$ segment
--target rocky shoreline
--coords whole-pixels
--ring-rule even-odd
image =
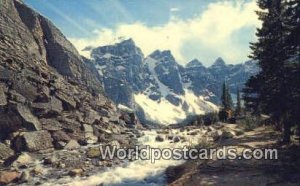
[[[76,141],[72,140],[68,143],[63,150],[54,150],[52,149],[47,151],[33,152],[22,152],[8,158],[0,167],[0,184],[15,184],[36,185],[48,183],[54,180],[59,180],[68,177],[76,177],[74,176],[86,177],[106,170],[106,168],[111,168],[119,166],[127,161],[121,161],[116,158],[112,160],[110,159],[101,159],[99,147],[100,145],[107,146],[129,147],[135,145],[138,137],[142,135],[138,130],[132,129],[128,129],[120,134],[112,136],[110,142],[106,143],[93,144],[79,145]],[[2,154],[5,151],[1,151]]]

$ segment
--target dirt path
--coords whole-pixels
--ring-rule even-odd
[[[276,143],[279,138],[279,133],[275,132],[271,127],[260,127],[252,131],[246,132],[240,136],[225,140],[222,140],[218,145],[218,147],[226,146],[227,147],[234,147],[240,152],[246,148],[254,149],[257,148],[274,148],[278,149],[278,160],[211,160],[191,160],[180,166],[172,168],[167,171],[169,185],[175,186],[184,185],[218,185],[233,186],[237,185],[241,186],[254,185],[300,185],[300,147],[295,145],[283,146],[279,145]]]

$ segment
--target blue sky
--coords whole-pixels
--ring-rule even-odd
[[[250,51],[248,46],[249,42],[255,40],[255,28],[260,25],[254,12],[257,8],[254,0],[233,0],[229,1],[205,0],[103,0],[23,0],[29,5],[48,18],[58,26],[77,48],[82,55],[89,56],[88,52],[80,51],[87,46],[98,46],[112,44],[119,41],[120,38],[133,38],[136,43],[142,50],[147,55],[156,49],[165,50],[171,50],[176,59],[183,65],[196,57],[206,65],[210,65],[218,56],[223,57],[227,63],[239,63],[245,61]]]

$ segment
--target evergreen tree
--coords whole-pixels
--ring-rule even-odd
[[[241,102],[240,91],[241,90],[237,89],[237,101],[235,113],[236,116],[241,116],[242,110]]]
[[[275,123],[282,123],[284,127],[284,140],[289,142],[290,134],[290,127],[295,122],[299,122],[299,65],[299,41],[299,31],[299,1],[295,0],[258,0],[258,6],[263,10],[257,12],[259,18],[263,23],[261,28],[257,30],[258,42],[251,44],[252,53],[251,58],[258,61],[261,71],[258,75],[249,79],[244,90],[244,95],[245,105],[249,109],[255,112],[261,111],[270,115]]]
[[[228,88],[227,87],[225,81],[223,84],[222,94],[221,98],[222,104],[224,110],[232,110],[233,106],[233,102]]]

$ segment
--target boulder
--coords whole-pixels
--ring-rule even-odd
[[[173,139],[173,143],[174,142],[176,143],[180,141],[180,137],[179,136],[175,136]]]
[[[42,128],[40,123],[38,119],[33,115],[32,114],[30,110],[28,109],[29,108],[23,105],[19,104],[17,106],[17,111],[23,120],[23,123],[24,127],[25,127],[30,130],[41,130]]]
[[[103,108],[102,107],[99,111],[99,113],[101,116],[108,117],[109,115],[109,113],[107,109]]]
[[[211,126],[208,126],[207,130],[209,131],[207,132],[215,131],[215,128]]]
[[[26,170],[23,172],[22,173],[20,177],[20,181],[23,183],[31,181],[31,176],[29,171],[27,170]]]
[[[110,115],[109,121],[113,123],[118,124],[119,122],[119,116],[117,115]]]
[[[13,89],[17,91],[15,92],[22,94],[22,97],[25,97],[27,101],[33,102],[36,98],[38,95],[37,91],[37,87],[31,82],[30,81],[26,81],[26,77],[22,76],[18,79],[20,80],[15,80],[13,83]]]
[[[216,130],[210,133],[211,138],[212,137],[214,141],[218,141],[216,140],[220,139],[221,135],[222,137],[223,132],[220,130]]]
[[[76,176],[81,176],[83,173],[83,169],[73,169],[69,171],[69,175],[73,177]]]
[[[224,131],[221,136],[223,139],[233,138],[235,135],[236,134],[232,131]]]
[[[198,131],[191,131],[187,134],[190,135],[197,135]]]
[[[11,99],[12,100],[18,103],[20,103],[24,104],[26,102],[26,98],[14,90],[13,90],[9,91],[9,92]]]
[[[81,125],[78,121],[77,122],[75,117],[75,119],[73,118],[61,117],[59,120],[59,121],[62,126],[62,128],[73,133],[73,132],[78,131],[80,130],[81,126]]]
[[[102,118],[101,116],[101,121],[104,123],[109,123],[109,118],[103,116]]]
[[[87,157],[90,158],[96,158],[100,157],[100,151],[99,147],[92,147],[88,149],[86,153]]]
[[[2,143],[0,143],[0,159],[5,160],[13,156],[14,155],[14,151],[9,147]]]
[[[159,142],[163,142],[164,140],[164,139],[161,135],[157,135],[155,139],[155,140]]]
[[[0,88],[0,108],[6,106],[7,104],[7,100],[6,96],[4,92],[4,89],[1,85]]]
[[[42,129],[44,130],[53,131],[57,131],[62,129],[62,126],[57,120],[53,119],[46,119],[42,118],[44,119],[40,119],[40,123],[42,124]]]
[[[4,136],[6,136],[10,133],[14,132],[20,129],[21,128],[23,128],[23,120],[18,114],[17,115],[15,110],[10,110],[10,111],[2,113],[0,112],[0,131],[0,137],[3,138],[7,138]]]
[[[83,129],[85,133],[93,133],[93,131],[94,131],[92,126],[87,124],[83,124]]]
[[[32,157],[27,153],[26,152],[22,152],[11,164],[11,166],[16,167],[27,166],[34,163],[34,161]]]
[[[36,114],[36,115],[41,116],[53,116],[60,115],[63,110],[62,102],[58,99],[54,97],[51,97],[49,102],[42,102],[34,103],[32,104],[32,108],[33,108]]]
[[[46,131],[37,131],[33,132],[26,132],[23,134],[24,144],[27,150],[31,152],[39,151],[41,150],[45,150],[53,148],[53,144],[52,143],[53,139],[51,137],[50,133]]]
[[[60,130],[58,131],[56,131],[52,133],[52,137],[54,141],[58,141],[69,142],[71,139],[64,131]]]
[[[58,91],[57,93],[56,91],[56,95],[58,99],[62,101],[64,110],[72,110],[76,108],[76,102],[73,98],[73,96],[69,96],[62,92]]]
[[[94,131],[93,126],[85,124],[83,124],[83,129],[85,133],[85,140],[87,144],[92,144],[97,143],[98,139],[94,134]]]
[[[1,171],[0,174],[0,185],[6,185],[15,181],[18,180],[18,179],[20,175],[20,173],[16,171]]]
[[[80,146],[78,142],[74,140],[70,140],[66,145],[64,148],[64,149],[69,150],[74,150],[80,148]]]
[[[173,140],[174,136],[170,135],[168,135],[167,138],[169,140]]]
[[[94,111],[96,110],[91,109],[87,111],[86,111],[84,119],[84,122],[89,124],[93,124],[96,120],[100,120],[101,117],[99,116],[98,112]]]

